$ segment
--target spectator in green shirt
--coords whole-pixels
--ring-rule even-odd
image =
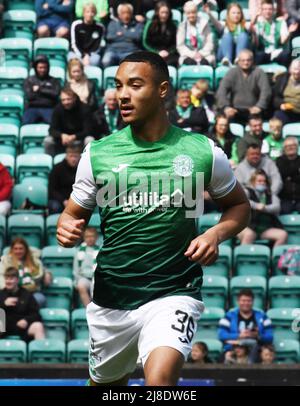
[[[283,144],[282,131],[283,124],[282,121],[275,117],[274,117],[269,120],[270,134],[263,140],[262,149],[262,153],[264,153],[268,154],[271,159],[275,160],[280,156],[282,155]]]

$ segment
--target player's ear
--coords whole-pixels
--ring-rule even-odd
[[[164,81],[160,83],[159,88],[159,94],[162,99],[166,98],[169,88],[169,81]]]

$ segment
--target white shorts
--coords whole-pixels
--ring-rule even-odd
[[[171,347],[179,351],[186,360],[191,350],[191,343],[197,328],[197,323],[204,309],[204,303],[188,296],[170,296],[154,300],[134,310],[118,310],[101,307],[92,302],[87,307],[87,318],[90,336],[89,369],[91,378],[98,383],[107,383],[116,381],[135,370],[138,357],[140,357],[144,366],[151,351],[158,347],[164,346]]]

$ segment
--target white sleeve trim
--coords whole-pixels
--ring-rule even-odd
[[[230,193],[236,185],[236,179],[234,175],[228,159],[226,155],[222,149],[218,147],[214,144],[213,140],[209,139],[209,142],[212,150],[213,156],[212,173],[210,182],[207,188],[207,190],[213,199],[218,199],[223,197]]]
[[[94,210],[96,203],[96,195],[98,190],[93,175],[90,157],[90,144],[88,144],[85,149],[82,155],[77,169],[75,182],[73,185],[73,190],[71,194],[72,200],[80,206],[86,209],[90,210]]]
[[[84,21],[82,20],[77,20],[73,22],[71,26],[71,47],[74,52],[80,57],[81,57],[81,53],[77,46],[76,30],[77,25],[81,24]]]

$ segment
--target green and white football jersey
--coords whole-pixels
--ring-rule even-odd
[[[226,195],[234,188],[236,181],[226,155],[206,136],[185,131],[174,126],[170,126],[166,134],[157,142],[143,141],[133,135],[129,126],[120,131],[98,141],[94,141],[86,147],[79,164],[71,198],[81,207],[92,210],[98,205],[101,218],[101,230],[103,234],[103,245],[98,254],[93,301],[100,306],[117,309],[134,309],[156,298],[173,295],[189,295],[201,301],[202,270],[200,264],[189,261],[184,254],[192,239],[197,236],[196,220],[203,204],[203,189],[208,190],[212,198],[220,198]]]

